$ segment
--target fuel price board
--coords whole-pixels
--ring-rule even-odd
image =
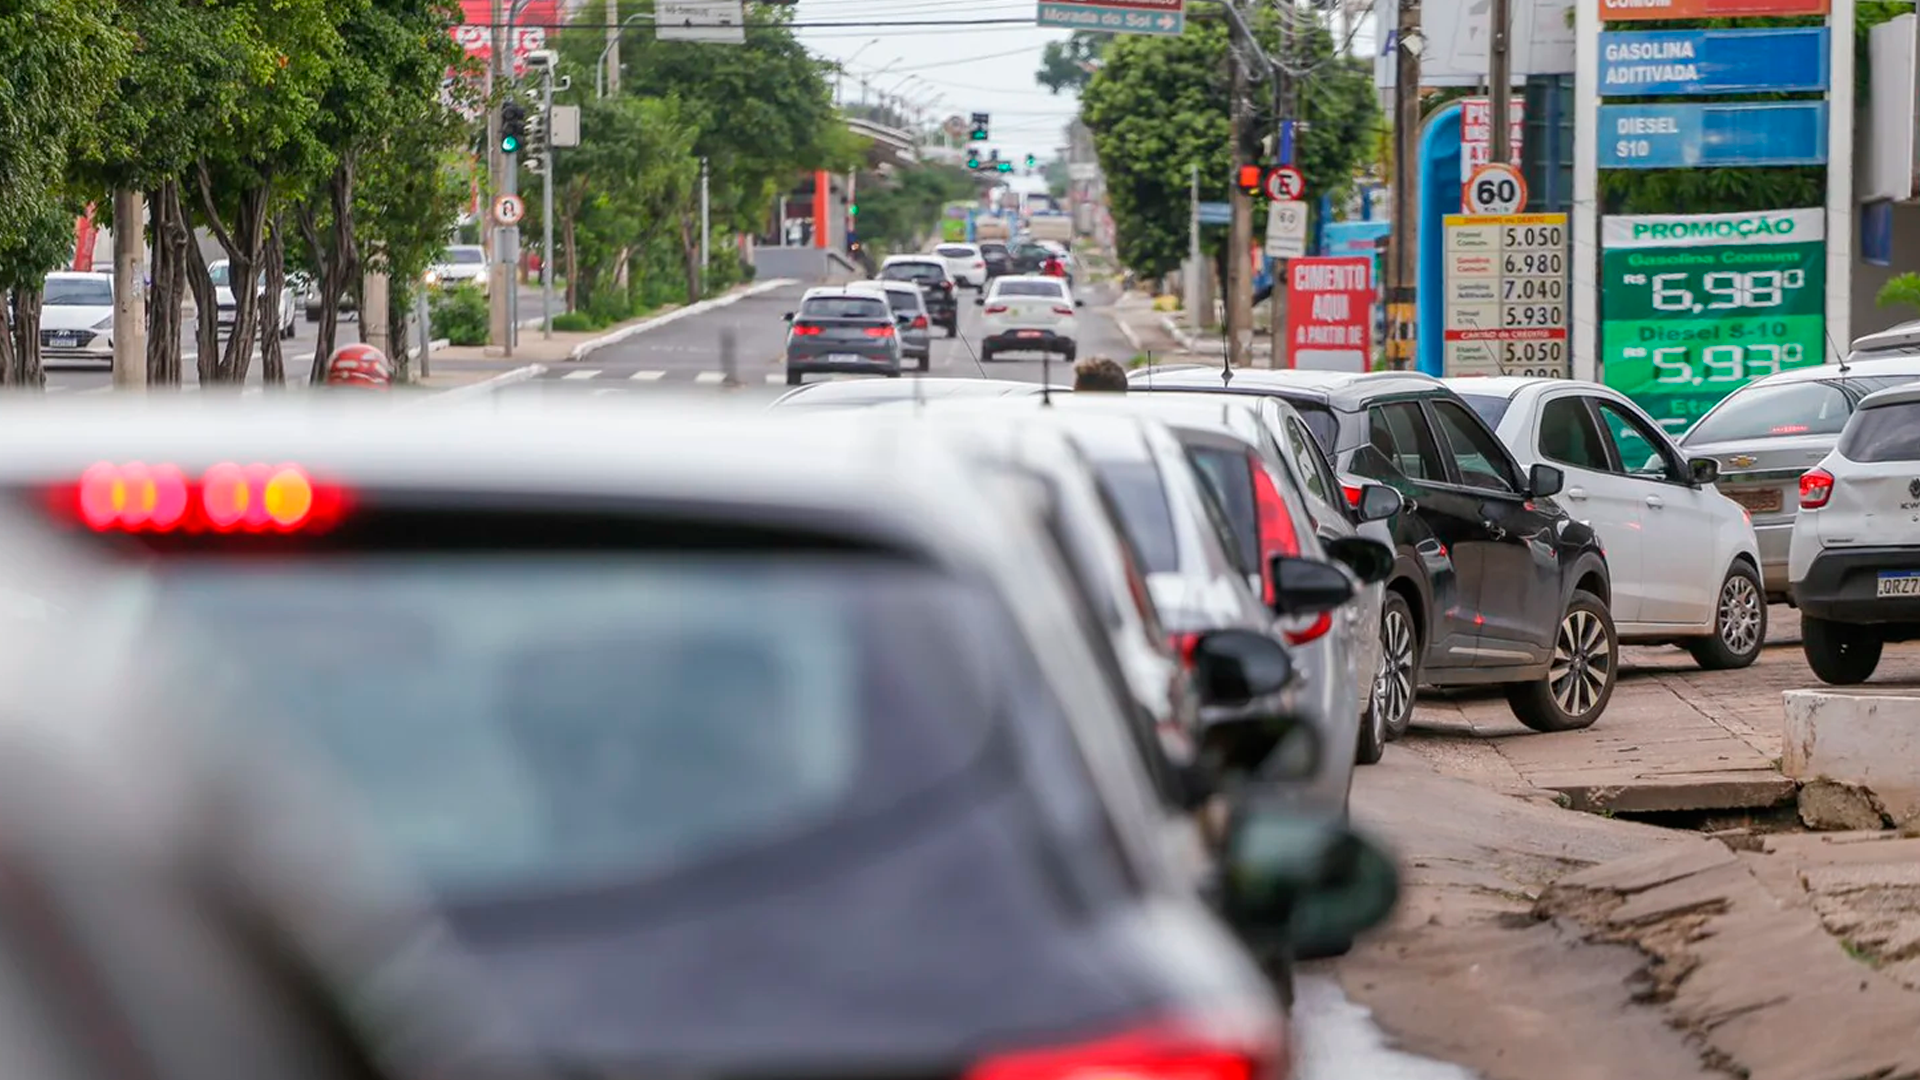
[[[1445,217],[1445,285],[1444,370],[1448,376],[1493,375],[1567,377],[1569,366],[1569,233],[1566,214],[1519,214],[1515,215],[1449,215]]]
[[[1819,208],[1715,215],[1617,217],[1604,219],[1602,239],[1602,358],[1604,383],[1626,393],[1672,432],[1683,431],[1722,398],[1747,382],[1780,371],[1824,362],[1825,214]]]

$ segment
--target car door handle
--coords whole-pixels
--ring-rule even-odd
[[[1586,500],[1587,494],[1583,488],[1577,487],[1566,488],[1565,493],[1569,499],[1576,500]]]
[[[1657,495],[1647,495],[1644,501],[1647,506],[1657,509],[1663,508],[1665,504],[1663,499]]]
[[[1504,529],[1491,521],[1483,521],[1483,527],[1491,538],[1495,540],[1503,540],[1507,534]]]

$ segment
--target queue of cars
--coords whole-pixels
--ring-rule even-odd
[[[415,989],[484,994],[511,1023],[472,1023],[447,1006],[427,1013],[464,1035],[500,1033],[508,1048],[434,1074],[489,1076],[684,1071],[715,1075],[929,1075],[1057,1080],[1095,1070],[1171,1080],[1287,1075],[1289,967],[1296,954],[1338,950],[1389,914],[1397,888],[1393,860],[1328,806],[1289,797],[1352,748],[1321,743],[1303,706],[1319,673],[1284,635],[1341,612],[1388,564],[1384,549],[1321,543],[1268,498],[1257,509],[1258,589],[1200,450],[1245,451],[1197,414],[1166,422],[1097,408],[935,416],[903,406],[828,413],[529,398],[406,409],[314,397],[293,402],[48,404],[0,432],[0,497],[92,562],[60,604],[87,645],[88,678],[56,682],[191,707],[197,745],[252,783],[194,813],[161,813],[123,799],[110,772],[98,788],[147,841],[174,824],[233,834],[236,852],[281,851],[263,901],[371,970],[293,1000],[338,1024],[307,1076],[385,1076],[378,1066],[329,1071],[366,1028],[416,1054],[437,1049],[394,1018]],[[346,887],[362,824],[430,891],[445,933],[361,934]],[[140,754],[142,738],[85,738],[62,710],[63,751],[113,754],[165,797],[205,783]],[[259,741],[304,750],[312,769],[291,780],[239,752]],[[461,956],[451,985],[406,974],[443,945]],[[310,801],[268,817],[310,787],[347,795],[355,827]],[[137,1033],[159,1046],[189,1048],[195,1026],[156,1022]],[[247,947],[277,944],[278,922],[241,909]],[[182,977],[167,1002],[178,1014],[206,1002],[209,983]],[[315,969],[297,952],[267,971],[305,981]],[[210,945],[200,933],[165,938],[169,959]],[[1241,458],[1290,493],[1282,460]],[[121,936],[112,957],[151,974]],[[261,1020],[258,1038],[293,1036]]]

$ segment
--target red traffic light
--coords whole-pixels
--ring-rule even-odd
[[[1244,192],[1250,195],[1257,195],[1262,194],[1265,170],[1261,165],[1248,164],[1238,166],[1236,170],[1236,186]]]

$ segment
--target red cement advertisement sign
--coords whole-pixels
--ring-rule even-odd
[[[1287,263],[1287,328],[1286,367],[1302,369],[1366,372],[1370,367],[1375,286],[1372,277],[1373,259],[1364,256],[1295,258]]]

